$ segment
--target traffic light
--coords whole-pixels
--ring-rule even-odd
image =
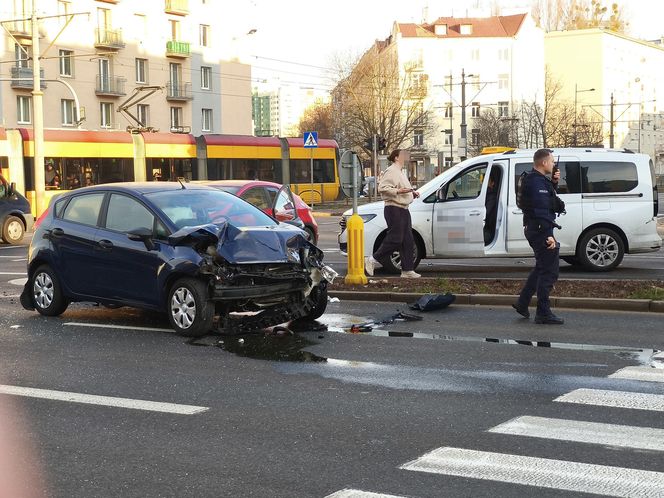
[[[373,149],[373,136],[367,138],[365,142],[364,146],[367,150],[372,151]]]
[[[386,148],[386,139],[383,137],[378,136],[378,143],[377,150],[380,151],[384,151]]]

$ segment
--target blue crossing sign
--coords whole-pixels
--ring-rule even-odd
[[[304,138],[303,136],[304,144],[304,148],[317,148],[318,146],[318,136],[317,131],[306,131],[308,132],[304,132]]]

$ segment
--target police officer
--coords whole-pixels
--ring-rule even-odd
[[[553,236],[558,202],[554,185],[547,175],[551,175],[554,167],[554,160],[551,149],[541,149],[536,151],[533,158],[534,168],[523,180],[520,193],[525,235],[534,252],[536,263],[525,284],[516,303],[512,305],[519,314],[526,318],[530,317],[528,306],[533,295],[537,292],[537,308],[535,318],[535,324],[563,324],[564,320],[553,314],[550,307],[549,294],[558,278],[559,270],[559,244]],[[552,180],[557,182],[559,175],[558,171]]]

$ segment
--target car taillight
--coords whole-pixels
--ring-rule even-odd
[[[39,226],[45,217],[48,216],[49,210],[50,212],[50,207],[49,207],[41,214],[35,222],[34,225],[34,230],[36,230]]]

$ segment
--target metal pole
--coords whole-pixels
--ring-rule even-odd
[[[358,215],[358,186],[357,182],[358,170],[358,161],[353,155],[352,170],[352,188],[353,196],[352,200],[353,204],[352,208],[353,210],[353,215]]]
[[[374,173],[374,193],[377,200],[378,197],[378,171],[377,148],[377,134],[373,134],[372,147],[372,158]]]
[[[577,145],[577,97],[578,93],[577,89],[577,85],[575,82],[575,88],[574,109],[574,122],[573,139],[573,143],[576,148]]]
[[[35,205],[34,209],[37,217],[40,216],[46,207],[45,202],[45,183],[44,156],[43,93],[41,90],[40,69],[40,55],[38,21],[36,11],[36,2],[33,1],[31,21],[32,55],[33,53],[33,88],[32,93],[33,99],[33,129],[34,159]]]
[[[614,123],[615,125],[614,116],[614,96],[613,92],[611,93],[610,102],[610,148],[614,148]]]
[[[310,151],[310,172],[311,194],[311,206],[313,212],[314,206],[314,189],[313,170],[314,172],[313,165],[313,148],[311,148]],[[321,198],[322,196],[322,191],[321,193]]]
[[[465,73],[465,69],[462,68],[461,96],[461,123],[460,150],[460,160],[463,161],[467,158],[467,149],[466,144],[467,134],[466,111],[466,90]]]

